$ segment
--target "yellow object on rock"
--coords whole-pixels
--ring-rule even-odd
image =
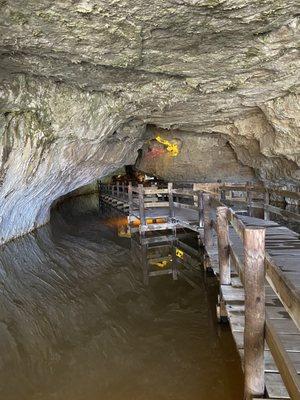
[[[179,152],[178,144],[174,143],[172,143],[169,141],[159,136],[156,136],[156,141],[157,141],[162,144],[166,146],[167,146],[166,149],[170,154],[170,155],[174,157],[178,156]]]

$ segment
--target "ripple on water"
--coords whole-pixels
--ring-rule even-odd
[[[95,213],[69,218],[56,211],[50,224],[29,235],[3,246],[0,253],[0,398],[8,400],[135,400],[158,400],[241,399],[242,381],[239,361],[229,331],[218,330],[212,317],[214,305],[210,298],[216,294],[213,281],[201,291],[195,290],[182,281],[174,282],[168,277],[153,279],[147,289],[141,284],[141,271],[132,264],[126,239],[119,240],[116,236],[111,221],[100,219]]]

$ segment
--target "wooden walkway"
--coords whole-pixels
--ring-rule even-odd
[[[221,320],[228,319],[237,348],[240,354],[245,374],[245,399],[263,398],[278,399],[300,399],[300,243],[299,234],[268,219],[274,213],[287,220],[300,221],[299,214],[281,209],[278,205],[271,204],[272,196],[277,201],[279,196],[299,202],[300,193],[278,190],[277,192],[251,186],[194,185],[193,189],[174,189],[170,183],[168,189],[120,187],[109,192],[102,188],[102,201],[110,204],[129,214],[129,226],[135,221],[139,221],[139,227],[131,228],[139,233],[142,242],[148,243],[147,234],[155,231],[164,232],[172,230],[165,238],[172,236],[171,242],[174,248],[178,248],[180,243],[184,244],[181,248],[187,257],[199,258],[198,250],[189,248],[176,237],[177,230],[184,228],[197,233],[203,245],[206,256],[205,265],[211,267],[220,280],[220,301],[217,309]],[[245,232],[259,238],[265,237],[262,249],[255,243],[247,242]],[[265,219],[254,218],[248,215],[256,208],[262,208]],[[245,208],[238,213],[224,205],[229,204],[245,204]],[[176,264],[166,272],[177,278]],[[261,258],[266,269],[261,273]],[[172,253],[177,263],[182,261]],[[241,198],[241,192],[245,192],[246,196]],[[262,258],[260,253],[263,249]]]
[[[260,219],[244,216],[240,218],[246,227],[262,227],[266,229],[266,250],[274,262],[280,269],[283,273],[286,279],[294,283],[296,289],[300,291],[300,244],[299,235],[289,229],[271,221],[264,221]],[[283,344],[284,350],[288,352],[290,357],[297,372],[300,373],[300,332],[295,323],[268,282],[266,281],[265,285],[266,295],[266,309],[267,317],[273,325],[275,330]],[[221,285],[221,296],[225,303],[226,312],[236,344],[242,359],[244,355],[245,302],[245,292],[239,275],[235,270],[231,272],[231,285]],[[268,396],[273,399],[290,399],[289,395],[267,344],[265,344],[265,383]],[[210,264],[216,275],[219,275],[219,265],[217,235],[214,231],[212,246],[206,249],[209,256]],[[233,228],[229,228],[229,234],[232,248],[239,260],[243,260],[244,254],[244,248],[242,240]]]

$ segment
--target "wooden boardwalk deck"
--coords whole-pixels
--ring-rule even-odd
[[[242,365],[247,362],[244,358],[245,306],[244,274],[245,270],[245,253],[244,230],[250,228],[265,228],[266,276],[264,288],[266,317],[265,321],[265,337],[267,341],[262,349],[264,353],[264,374],[263,379],[265,390],[261,395],[271,399],[300,399],[300,253],[300,241],[299,234],[268,219],[273,211],[286,219],[290,217],[295,221],[300,221],[299,215],[293,212],[284,211],[270,204],[270,190],[259,188],[259,199],[263,198],[263,205],[253,202],[252,188],[247,187],[246,205],[248,210],[252,207],[262,207],[268,220],[259,219],[238,213],[223,206],[227,203],[223,188],[220,193],[221,203],[210,190],[195,188],[191,191],[174,190],[171,183],[168,188],[157,191],[160,195],[155,204],[152,199],[145,202],[143,192],[151,197],[156,190],[139,187],[132,196],[132,189],[123,188],[120,196],[120,188],[110,194],[103,194],[103,200],[130,215],[129,224],[134,220],[140,221],[139,231],[143,239],[148,231],[172,229],[171,244],[176,245],[176,228],[184,228],[197,233],[204,246],[208,263],[216,275],[220,274],[219,268],[220,260],[225,255],[219,255],[220,232],[216,216],[217,207],[227,209],[226,215],[229,242],[228,249],[228,259],[231,277],[229,283],[222,284],[222,271],[220,279],[221,314],[228,318],[236,345],[241,357]],[[285,192],[281,190],[275,193],[299,201],[300,193]],[[245,399],[256,398],[245,391]],[[174,268],[167,271],[175,277]],[[197,258],[197,250],[191,255]],[[152,242],[159,241],[155,238],[150,238]],[[259,375],[253,366],[254,375]],[[243,187],[239,186],[237,190],[242,191]],[[166,203],[165,194],[169,195]],[[203,198],[198,195],[200,190]],[[236,199],[239,205],[241,199]],[[180,196],[185,199],[180,201]],[[161,219],[161,224],[156,222]]]
[[[247,227],[262,227],[266,228],[266,250],[288,279],[294,282],[295,286],[300,289],[300,242],[298,234],[285,227],[281,226],[274,222],[268,221],[246,216],[239,217]],[[268,282],[266,280],[266,308],[267,316],[272,322],[276,330],[298,373],[300,373],[300,331],[287,312]],[[221,293],[225,302],[226,309],[231,328],[236,345],[243,361],[244,340],[243,335],[244,331],[245,319],[244,313],[245,309],[245,295],[243,285],[236,271],[232,271],[232,281],[230,286],[226,285],[221,285]],[[290,399],[290,398],[267,345],[265,345],[265,378],[266,388],[269,398],[276,399]],[[209,256],[210,263],[216,275],[219,275],[219,264],[217,238],[215,231],[213,237],[213,243],[211,247],[206,249]],[[229,228],[229,233],[232,246],[239,259],[243,260],[244,247],[242,241],[233,228]],[[203,230],[201,234],[203,241]]]

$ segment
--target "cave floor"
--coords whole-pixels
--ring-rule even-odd
[[[216,283],[214,277],[202,282],[202,290],[195,290],[182,280],[174,282],[168,276],[152,279],[149,287],[143,287],[140,269],[135,267],[130,258],[128,239],[118,238],[116,234],[116,218],[100,218],[95,214],[67,217],[56,211],[50,224],[29,235],[3,246],[0,256],[1,269],[0,376],[0,398],[8,400],[94,400],[98,399],[113,400],[157,400],[240,399],[242,395],[242,375],[239,358],[230,331],[225,327],[218,326],[215,319]]]

